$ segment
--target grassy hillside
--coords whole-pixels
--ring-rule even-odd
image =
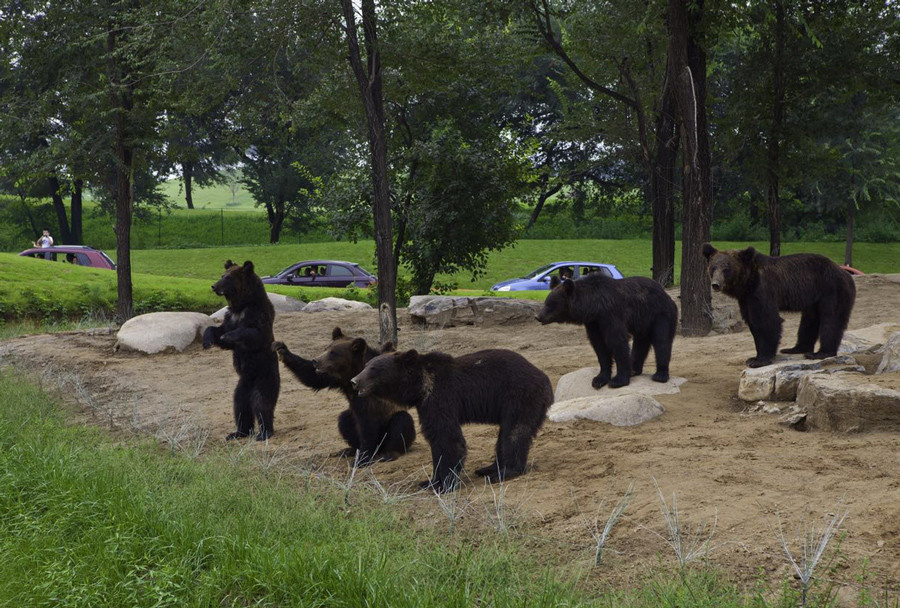
[[[231,210],[240,210],[260,212],[261,208],[255,206],[251,195],[241,183],[235,180],[231,180],[227,183],[198,188],[195,184],[192,188],[192,198],[195,209],[211,208],[216,209],[224,208]],[[184,195],[183,182],[180,178],[174,178],[163,183],[160,188],[166,197],[173,203],[182,208],[187,208]]]

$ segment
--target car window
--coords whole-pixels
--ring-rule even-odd
[[[338,265],[329,265],[327,268],[327,275],[331,277],[352,277],[353,275],[352,271],[348,268],[344,266]]]
[[[552,263],[547,265],[543,266],[536,270],[526,275],[521,278],[528,279],[532,279],[555,267]]]
[[[603,276],[614,278],[611,272],[606,266],[581,266],[581,275],[582,277],[595,272],[599,272]]]
[[[92,266],[91,262],[89,258],[86,254],[80,253],[75,253],[75,260],[77,265],[86,266]]]
[[[294,271],[293,275],[297,278],[312,278],[318,275],[318,270],[317,266],[313,265],[305,265],[299,267]]]

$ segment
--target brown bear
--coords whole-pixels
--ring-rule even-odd
[[[214,345],[233,351],[233,365],[239,376],[233,403],[236,431],[228,435],[227,440],[250,436],[256,422],[257,429],[256,440],[266,440],[274,433],[274,412],[280,389],[278,358],[272,350],[274,310],[260,279],[254,272],[253,262],[247,260],[241,267],[229,260],[225,264],[225,274],[211,287],[215,293],[226,298],[228,305],[223,324],[206,328],[203,337],[203,348],[207,349]]]
[[[711,287],[737,299],[742,317],[749,327],[756,346],[756,355],[745,362],[750,367],[762,367],[773,362],[781,338],[783,321],[778,311],[802,312],[796,346],[780,351],[789,354],[804,354],[807,358],[820,359],[836,355],[854,305],[856,292],[854,283],[850,275],[825,256],[808,253],[772,257],[759,253],[752,246],[742,250],[717,251],[710,243],[702,245],[702,252],[707,260]],[[816,340],[820,340],[820,349],[814,353]]]
[[[409,413],[393,403],[372,397],[360,397],[350,383],[351,379],[362,371],[366,363],[383,352],[393,351],[393,345],[387,342],[380,351],[369,346],[363,338],[346,337],[337,326],[332,333],[332,342],[324,353],[314,359],[309,360],[292,353],[283,342],[274,342],[273,347],[282,362],[302,384],[317,391],[323,389],[338,389],[343,393],[350,407],[338,416],[339,431],[351,449],[356,453],[360,464],[391,460],[406,452],[415,439],[415,425]]]
[[[551,323],[570,323],[583,325],[600,364],[600,372],[591,383],[596,390],[607,384],[612,388],[618,388],[629,384],[631,375],[641,375],[651,345],[655,352],[656,368],[652,380],[667,383],[673,342],[677,326],[677,306],[659,284],[645,277],[615,279],[591,272],[588,276],[575,280],[565,280],[551,291],[536,319],[544,325]],[[612,376],[612,361],[616,363],[616,375]],[[629,333],[633,338],[633,348],[629,346]]]
[[[350,381],[360,396],[373,396],[391,401],[407,408],[417,407],[422,433],[432,448],[433,476],[421,486],[438,492],[452,491],[456,486],[466,457],[466,443],[460,425],[468,423],[483,423],[500,425],[494,462],[474,472],[494,482],[509,479],[525,473],[531,443],[542,425],[553,399],[551,383],[546,375],[520,355],[508,350],[497,349],[481,351],[457,357],[437,352],[421,354],[414,350],[383,354],[369,361],[363,371]]]

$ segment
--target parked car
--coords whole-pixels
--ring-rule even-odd
[[[267,276],[261,277],[263,284],[271,284],[316,287],[346,287],[352,285],[358,287],[368,287],[376,282],[376,277],[353,262],[326,260],[312,260],[299,262],[288,267],[273,276]]]
[[[543,266],[523,277],[505,280],[492,286],[490,290],[503,292],[508,291],[543,290],[549,290],[551,278],[555,276],[560,279],[569,278],[576,279],[597,271],[606,276],[616,279],[620,279],[624,277],[615,265],[602,263],[571,261],[562,262],[556,262]]]
[[[19,253],[18,255],[38,259],[55,261],[96,268],[115,269],[117,265],[104,251],[85,246],[73,245],[60,245],[47,248],[31,248]]]

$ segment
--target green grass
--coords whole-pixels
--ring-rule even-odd
[[[195,209],[201,209],[208,208],[252,211],[258,213],[264,209],[254,206],[254,201],[250,193],[239,181],[233,193],[230,184],[219,184],[200,188],[194,185],[192,189],[192,198]],[[187,208],[184,195],[183,182],[180,178],[168,180],[162,184],[160,188],[164,195],[173,203],[182,208]]]
[[[0,605],[37,607],[126,606],[302,606],[355,607],[586,606],[628,608],[656,606],[751,608],[796,606],[796,593],[789,589],[744,591],[710,569],[689,569],[680,577],[662,570],[648,575],[638,588],[587,593],[586,587],[601,587],[603,574],[572,564],[558,564],[542,547],[543,567],[515,537],[464,528],[449,536],[444,522],[421,517],[427,496],[387,506],[361,485],[347,499],[333,484],[308,470],[274,465],[262,449],[245,450],[238,444],[208,447],[202,457],[148,441],[112,436],[97,429],[67,423],[62,404],[7,370],[0,370],[0,593]],[[828,590],[815,595],[809,606],[824,606]],[[581,587],[572,583],[573,571],[583,574]]]

